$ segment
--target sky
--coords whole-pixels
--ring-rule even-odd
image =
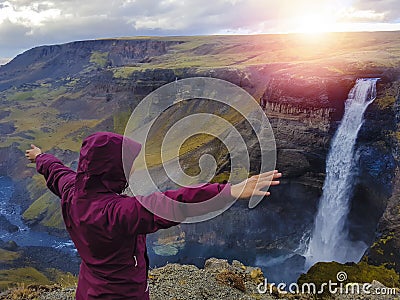
[[[79,40],[113,37],[136,36],[148,35],[153,36],[231,34],[250,34],[303,32],[307,33],[337,31],[373,31],[400,30],[400,0],[335,0],[331,1],[319,0],[187,0],[111,0],[107,1],[91,0],[0,0],[0,64],[3,64],[20,53],[36,46],[63,43]]]

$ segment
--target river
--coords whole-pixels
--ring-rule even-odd
[[[4,228],[0,228],[0,239],[4,241],[15,241],[20,246],[33,246],[50,247],[59,249],[72,255],[76,252],[74,245],[70,240],[51,235],[45,232],[39,231],[34,231],[24,224],[21,218],[21,210],[20,206],[11,202],[10,200],[14,190],[13,182],[10,177],[0,176],[0,215],[2,215],[12,224],[18,226],[18,231],[14,232],[7,232]]]

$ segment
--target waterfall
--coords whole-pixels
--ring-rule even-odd
[[[326,165],[326,178],[323,187],[323,193],[321,197],[317,214],[315,218],[314,228],[305,253],[307,269],[317,262],[326,261],[336,261],[342,263],[352,261],[358,263],[367,247],[364,242],[354,242],[349,240],[346,225],[347,216],[349,212],[350,202],[357,158],[355,156],[355,145],[358,133],[363,123],[363,116],[365,111],[369,104],[373,102],[376,96],[376,83],[378,79],[358,79],[355,85],[350,92],[345,104],[345,110],[343,118],[333,138]]]

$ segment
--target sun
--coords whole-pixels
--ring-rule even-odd
[[[331,32],[335,30],[335,23],[336,25],[335,19],[331,16],[324,14],[305,14],[293,19],[293,23],[295,32],[315,35],[320,34],[326,32]]]

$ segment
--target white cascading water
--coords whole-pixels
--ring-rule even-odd
[[[350,262],[358,262],[368,246],[362,242],[353,242],[348,239],[348,232],[346,228],[346,222],[349,211],[350,201],[352,192],[354,171],[356,166],[355,149],[355,145],[358,133],[363,123],[363,119],[364,113],[369,104],[373,102],[376,96],[376,83],[378,79],[358,79],[355,85],[350,92],[347,100],[345,104],[345,112],[340,125],[332,141],[330,151],[327,158],[326,171],[326,177],[323,188],[323,192],[316,217],[313,231],[307,248],[304,255],[306,258],[306,269],[310,268],[316,262],[336,261],[341,263]]]

